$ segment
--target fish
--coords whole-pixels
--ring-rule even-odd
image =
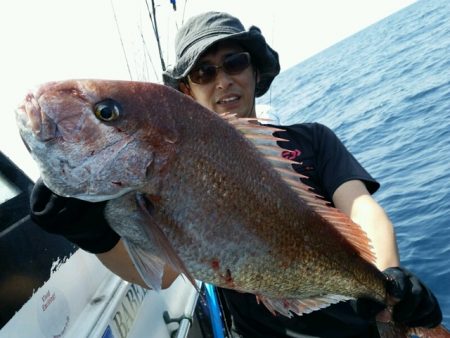
[[[21,137],[38,166],[43,182],[58,195],[94,202],[106,201],[105,217],[112,228],[122,236],[135,266],[148,286],[160,290],[164,266],[169,266],[195,285],[195,279],[221,287],[254,294],[271,312],[286,316],[303,315],[342,301],[361,298],[368,298],[391,307],[391,300],[386,290],[387,278],[375,265],[376,258],[365,232],[347,216],[331,206],[301,181],[304,177],[293,170],[295,161],[281,157],[283,149],[278,144],[286,141],[273,135],[279,128],[265,125],[257,118],[239,118],[231,114],[217,114],[203,107],[187,96],[167,86],[147,82],[80,79],[45,83],[27,93],[16,111],[16,120]],[[413,334],[422,337],[450,337],[445,327],[411,329],[389,320],[377,323],[382,337],[407,337]]]

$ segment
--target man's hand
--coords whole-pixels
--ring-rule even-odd
[[[112,249],[119,242],[120,237],[108,224],[104,216],[104,209],[106,202],[91,203],[73,198],[62,197],[54,193],[46,187],[42,180],[38,179],[35,184],[30,197],[31,219],[47,232],[62,235],[70,241],[86,251],[93,253],[103,253]]]
[[[437,300],[429,288],[426,287],[416,276],[406,269],[401,267],[393,267],[382,271],[388,277],[387,290],[389,294],[398,301],[393,308],[393,319],[410,327],[418,327],[418,326],[430,328],[434,327],[440,324],[442,320],[442,313]]]

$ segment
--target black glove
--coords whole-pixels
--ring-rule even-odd
[[[434,327],[440,324],[442,320],[442,313],[437,300],[429,288],[426,287],[416,276],[406,269],[401,267],[393,267],[382,271],[388,277],[387,290],[390,295],[400,300],[393,308],[393,318],[396,322],[400,322],[410,327],[418,327],[418,326],[430,328]]]
[[[370,298],[359,298],[354,301],[351,301],[350,303],[357,314],[364,319],[368,321],[374,321],[377,314],[387,307],[386,305],[375,300]]]
[[[92,203],[73,198],[68,198],[57,195],[47,188],[41,179],[38,179],[34,186],[30,197],[31,219],[38,225],[47,232],[61,235],[84,250],[93,253],[103,253],[112,249],[119,242],[120,237],[108,224],[104,216],[104,208],[107,202]]]

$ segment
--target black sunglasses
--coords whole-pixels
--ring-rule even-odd
[[[236,53],[225,57],[222,64],[220,65],[202,64],[193,68],[188,76],[191,81],[198,84],[206,84],[212,82],[216,77],[218,73],[218,70],[222,68],[224,72],[230,75],[236,75],[248,68],[251,63],[250,53],[246,52],[242,52],[240,53]]]

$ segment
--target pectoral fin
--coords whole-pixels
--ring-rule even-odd
[[[138,245],[124,238],[124,242],[130,256],[135,266],[141,277],[148,286],[157,291],[161,289],[163,273],[164,271],[165,262],[157,256],[151,254],[144,250]]]
[[[168,239],[152,215],[147,203],[144,195],[138,193],[136,196],[136,201],[142,212],[144,221],[144,224],[142,224],[143,232],[147,235],[149,242],[155,244],[155,251],[158,255],[161,262],[168,264],[172,269],[184,275],[191,283],[195,287],[197,287],[195,280],[186,267],[184,263],[177,253]],[[134,261],[140,271],[141,274],[149,273],[150,275],[146,277],[142,276],[144,281],[152,283],[157,281],[157,279],[153,278],[154,274],[160,275],[159,282],[161,285],[161,279],[162,275],[160,263],[151,258],[150,259],[138,248],[132,248],[138,258],[134,259]],[[164,269],[164,263],[161,268]]]

